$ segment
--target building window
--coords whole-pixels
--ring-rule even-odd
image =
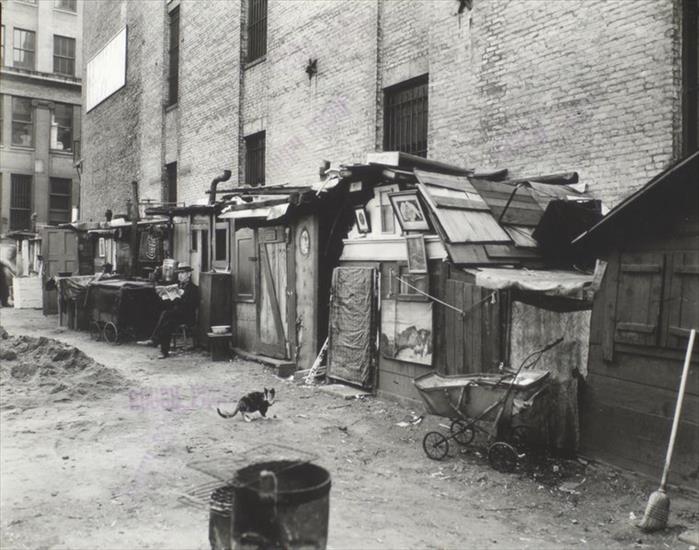
[[[11,174],[10,225],[10,230],[31,230],[32,189],[32,177],[27,175]]]
[[[19,68],[34,70],[35,64],[35,32],[16,28],[15,27],[14,33],[13,66]]]
[[[179,60],[179,18],[179,7],[175,7],[169,14],[169,61],[168,84],[168,105],[175,105],[178,101],[178,82]]]
[[[68,151],[72,151],[73,123],[73,106],[68,104],[55,103],[52,113],[50,139],[50,146],[52,150]]]
[[[245,161],[245,183],[252,186],[260,186],[265,184],[265,132],[264,131],[245,137],[246,156]]]
[[[12,145],[29,147],[33,147],[33,114],[32,99],[24,98],[12,97]]]
[[[72,180],[63,178],[50,178],[49,213],[48,224],[56,225],[62,223],[67,223],[71,221],[71,196]]]
[[[683,150],[684,156],[688,156],[699,149],[699,39],[697,35],[697,30],[699,23],[699,6],[695,0],[684,0],[683,5],[683,91]]]
[[[386,89],[384,97],[384,151],[399,151],[425,157],[427,156],[428,91],[428,77],[426,75]]]
[[[4,123],[4,95],[0,94],[0,146],[2,146],[4,142],[3,139],[4,131],[3,133]]]
[[[173,204],[177,204],[177,164],[178,163],[174,162],[166,165],[166,181],[165,200],[164,202]]]
[[[56,35],[54,35],[54,46],[53,69],[54,73],[72,76],[75,76],[75,39],[73,38]]]
[[[266,54],[267,32],[267,0],[248,0],[247,25],[247,37],[248,41],[247,48],[247,61],[251,62],[265,55]]]
[[[77,12],[77,0],[55,0],[55,8],[58,9],[74,12]]]

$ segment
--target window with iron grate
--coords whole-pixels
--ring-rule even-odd
[[[247,54],[246,58],[247,62],[251,62],[265,55],[267,43],[267,0],[248,0],[247,21]]]
[[[11,174],[10,220],[10,230],[27,230],[31,229],[32,191],[32,176],[20,174]]]
[[[428,76],[425,75],[385,89],[384,94],[384,151],[399,151],[423,157],[427,156],[428,95]]]

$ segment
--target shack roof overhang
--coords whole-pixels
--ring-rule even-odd
[[[203,214],[206,215],[219,212],[222,206],[219,202],[212,205],[209,204],[203,205],[196,204],[183,206],[161,206],[147,207],[145,210],[146,215],[155,215],[173,217],[187,217],[191,215]]]
[[[572,271],[560,270],[522,269],[491,268],[464,269],[465,272],[474,276],[476,285],[493,290],[512,289],[537,292],[552,296],[582,298],[584,291],[591,287],[594,275]]]
[[[620,228],[631,224],[635,221],[644,220],[644,224],[648,222],[650,217],[667,216],[669,211],[667,206],[680,204],[696,206],[699,202],[699,151],[667,168],[634,193],[628,196],[617,205],[599,222],[573,240],[573,244],[583,248],[589,248],[593,249],[609,246],[609,236],[618,232]]]

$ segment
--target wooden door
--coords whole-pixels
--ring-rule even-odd
[[[78,235],[74,230],[68,229],[46,228],[42,230],[42,243],[41,247],[43,259],[43,283],[60,272],[69,272],[77,275],[79,271],[78,244]],[[58,313],[56,296],[56,291],[49,291],[43,290],[43,310],[44,314]]]
[[[293,275],[294,271],[293,250],[291,254],[287,249],[286,231],[282,226],[258,229],[259,271],[259,295],[257,301],[257,335],[258,349],[263,354],[282,359],[290,358],[292,347],[290,340],[293,336],[289,331],[289,326],[296,327],[288,321],[294,318],[294,293]]]
[[[445,309],[445,356],[446,374],[463,374],[495,371],[501,359],[501,339],[499,305],[496,294],[494,301],[491,296],[492,291],[475,285],[450,279],[446,283],[446,302],[461,310],[464,314],[449,308]]]

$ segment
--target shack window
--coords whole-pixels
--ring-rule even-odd
[[[215,260],[225,262],[227,259],[227,236],[228,230],[225,228],[218,229],[218,227],[215,231]]]
[[[236,274],[235,278],[236,298],[242,301],[254,300],[255,276],[255,269],[256,261],[254,232],[250,229],[241,229],[236,232]]]
[[[245,162],[245,183],[254,186],[261,186],[265,185],[265,132],[263,131],[246,137],[245,142],[246,155]]]
[[[18,230],[31,229],[32,189],[32,176],[17,174],[11,174],[11,181],[10,216],[10,230]]]
[[[428,91],[428,77],[425,75],[385,89],[384,94],[384,151],[399,151],[425,157],[427,156]]]
[[[178,101],[178,83],[179,61],[179,27],[180,23],[179,10],[179,6],[169,12],[169,58],[168,81],[168,105],[175,105]]]
[[[251,62],[265,55],[266,54],[267,34],[267,0],[248,0],[247,21],[247,61]]]
[[[56,225],[62,223],[67,223],[71,221],[71,196],[72,180],[65,178],[50,178],[49,215],[49,224]]]

